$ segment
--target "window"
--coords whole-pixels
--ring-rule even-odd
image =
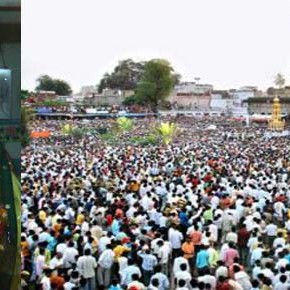
[[[7,69],[0,69],[0,119],[9,119],[11,116],[11,89],[11,70]]]

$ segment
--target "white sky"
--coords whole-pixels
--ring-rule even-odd
[[[22,89],[31,89],[35,88],[35,79],[42,73],[67,80],[76,92],[83,85],[96,85],[104,73],[112,70],[119,60],[130,58],[137,60],[147,60],[153,58],[166,58],[171,62],[176,71],[182,74],[184,80],[192,80],[196,76],[200,77],[202,83],[211,83],[217,88],[231,88],[246,85],[257,85],[261,88],[265,88],[273,84],[273,79],[276,73],[280,72],[288,76],[287,81],[290,86],[290,0],[284,0],[23,0],[22,5]]]

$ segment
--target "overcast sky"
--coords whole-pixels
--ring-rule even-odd
[[[183,76],[183,80],[189,81],[199,76],[202,83],[211,83],[217,88],[231,88],[246,85],[257,85],[262,88],[272,85],[275,74],[280,72],[288,76],[288,84],[290,84],[290,0],[285,0],[23,0],[22,5],[22,88],[31,89],[35,88],[35,79],[42,73],[67,80],[76,92],[82,85],[96,85],[104,73],[112,70],[119,60],[130,58],[137,60],[148,60],[152,58],[164,58],[169,60],[177,72]]]

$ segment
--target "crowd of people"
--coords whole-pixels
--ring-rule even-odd
[[[108,145],[97,136],[92,134],[80,137],[60,137],[60,128],[66,121],[39,121],[34,123],[35,128],[55,130],[54,136],[44,140],[35,140],[22,152],[22,233],[21,237],[22,277],[22,289],[63,290],[94,290],[98,289],[121,290],[259,290],[290,290],[290,190],[290,137],[265,138],[265,127],[247,125],[224,119],[182,117],[178,118],[166,117],[165,121],[174,121],[181,130],[171,144],[140,146],[127,143],[128,135],[145,134],[155,121],[151,119],[134,120],[134,130],[120,137],[120,144]],[[97,128],[107,125],[108,120],[92,120],[89,125]],[[206,130],[211,123],[216,126],[214,130]],[[74,122],[76,126],[83,127],[83,122]]]

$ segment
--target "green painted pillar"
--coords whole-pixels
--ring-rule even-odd
[[[2,233],[0,237],[0,242],[1,246],[0,253],[0,290],[17,290],[20,282],[20,204],[20,187],[16,188],[16,183],[19,182],[13,172],[13,165],[7,152],[5,151],[3,143],[0,143],[0,211],[1,227]],[[2,217],[6,216],[6,218]]]

